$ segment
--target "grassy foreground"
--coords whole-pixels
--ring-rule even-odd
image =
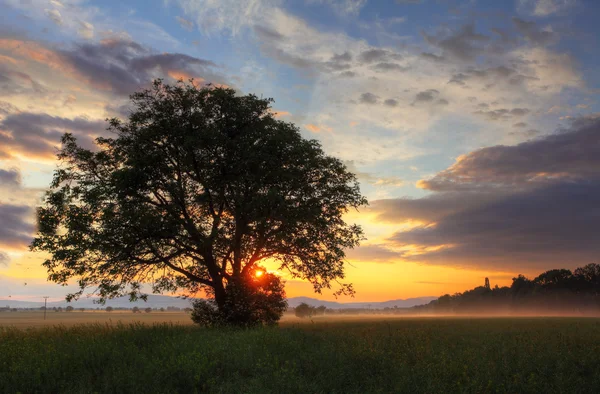
[[[474,392],[596,392],[600,384],[600,320],[569,318],[530,318],[464,319],[418,319],[355,321],[328,321],[277,328],[240,331],[201,329],[191,326],[155,325],[90,325],[67,328],[58,327],[32,330],[0,329],[0,393],[90,393],[94,392],[109,393],[309,393]]]

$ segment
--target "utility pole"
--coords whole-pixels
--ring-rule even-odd
[[[50,297],[47,296],[45,296],[43,297],[45,301],[44,306],[44,320],[46,320],[47,303],[47,299]]]

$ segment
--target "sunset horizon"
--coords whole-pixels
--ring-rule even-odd
[[[338,158],[357,179],[369,204],[349,211],[343,218],[362,227],[365,237],[358,248],[346,249],[345,282],[354,284],[355,297],[333,295],[336,285],[317,295],[308,281],[297,279],[268,259],[261,262],[268,271],[284,279],[287,297],[303,296],[342,302],[372,302],[459,293],[483,285],[486,278],[499,287],[508,286],[519,273],[531,279],[549,269],[571,269],[598,261],[600,247],[593,229],[600,223],[594,202],[600,195],[600,120],[598,55],[594,52],[600,35],[594,19],[600,4],[576,0],[520,0],[490,3],[413,1],[370,2],[365,0],[288,2],[276,0],[246,2],[198,0],[159,1],[154,4],[68,0],[3,0],[0,33],[0,222],[0,299],[61,298],[75,289],[48,282],[43,253],[27,250],[36,232],[35,212],[51,182],[62,133],[72,133],[83,147],[92,147],[94,138],[106,135],[107,117],[127,119],[130,109],[129,95],[148,87],[156,77],[172,84],[193,78],[198,86],[232,87],[238,93],[274,98],[271,110],[275,119],[293,123],[305,139],[316,139],[328,155]]]

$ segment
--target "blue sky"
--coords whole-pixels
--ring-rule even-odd
[[[597,219],[590,203],[596,196],[598,125],[600,2],[589,0],[517,0],[513,1],[455,0],[220,0],[108,1],[64,0],[0,0],[0,216],[6,225],[0,232],[0,281],[26,297],[49,291],[39,264],[43,258],[25,250],[33,232],[33,211],[56,163],[53,157],[60,133],[70,131],[89,143],[102,132],[104,118],[121,114],[129,94],[158,76],[170,81],[183,77],[231,86],[239,91],[275,98],[274,109],[281,119],[295,123],[306,137],[320,140],[327,152],[342,159],[357,174],[371,207],[350,217],[365,227],[369,241],[349,255],[349,275],[365,301],[458,291],[478,283],[487,275],[505,285],[516,272],[531,274],[558,266],[571,268],[594,261],[598,248],[589,233]],[[311,293],[303,283],[291,284],[297,295]],[[395,279],[382,284],[372,272],[384,272]],[[28,280],[32,283],[26,290],[17,284]],[[568,235],[559,222],[569,223]]]

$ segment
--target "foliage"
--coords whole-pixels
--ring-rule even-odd
[[[193,305],[192,320],[203,326],[213,326],[234,325],[246,327],[256,326],[261,324],[274,325],[280,319],[287,307],[286,297],[283,283],[277,275],[267,272],[261,267],[257,267],[257,271],[262,273],[258,276],[254,275],[256,271],[250,272],[245,280],[239,282],[238,286],[230,289],[229,296],[231,300],[226,301],[226,308],[219,308],[213,297],[206,300],[196,300]]]
[[[139,307],[136,306],[132,308],[132,312],[135,313],[141,313],[141,312],[139,308]]]
[[[67,306],[65,310],[67,311],[65,312],[71,312],[75,309],[74,308],[73,306]]]
[[[600,311],[600,264],[589,264],[572,271],[565,269],[553,269],[545,272],[531,280],[523,275],[515,277],[510,287],[500,287],[488,288],[481,286],[464,292],[451,295],[445,295],[427,305],[415,307],[416,310],[450,312],[482,312],[499,313],[524,311],[549,312],[569,312],[578,311],[582,313]]]
[[[113,307],[107,306],[105,309],[106,312],[111,312],[113,311]]]
[[[305,303],[301,303],[295,308],[294,312],[296,317],[302,318],[306,318],[318,315],[324,315],[327,308],[324,306],[314,307],[309,305]]]
[[[148,307],[144,309],[145,313],[150,313],[152,312],[152,308]]]
[[[334,320],[284,327],[252,330],[202,329],[192,326],[82,326],[69,329],[59,327],[42,330],[0,330],[0,392],[105,393],[386,393],[595,393],[600,384],[600,323],[598,319],[549,318],[543,319],[407,319],[347,321]]]
[[[317,141],[304,139],[295,125],[275,119],[270,108],[272,100],[259,98],[253,95],[238,96],[229,88],[199,87],[192,82],[169,86],[157,79],[152,88],[132,95],[132,112],[128,120],[111,119],[109,126],[112,138],[98,138],[95,151],[79,146],[74,136],[65,133],[59,155],[61,166],[56,170],[43,207],[38,209],[38,233],[31,246],[32,250],[48,252],[51,257],[44,262],[50,280],[64,285],[75,278],[81,289],[67,297],[77,299],[87,287],[96,287],[101,300],[127,294],[133,300],[141,296],[140,283],[152,283],[154,292],[186,290],[193,294],[203,290],[212,292],[218,309],[237,303],[232,293],[243,294],[241,281],[265,258],[279,262],[280,269],[311,282],[316,292],[320,292],[344,277],[344,250],[357,246],[363,236],[359,226],[347,224],[342,218],[345,213],[366,203],[354,174],[349,172],[341,161],[325,154]],[[351,285],[341,284],[338,293],[352,293]]]

